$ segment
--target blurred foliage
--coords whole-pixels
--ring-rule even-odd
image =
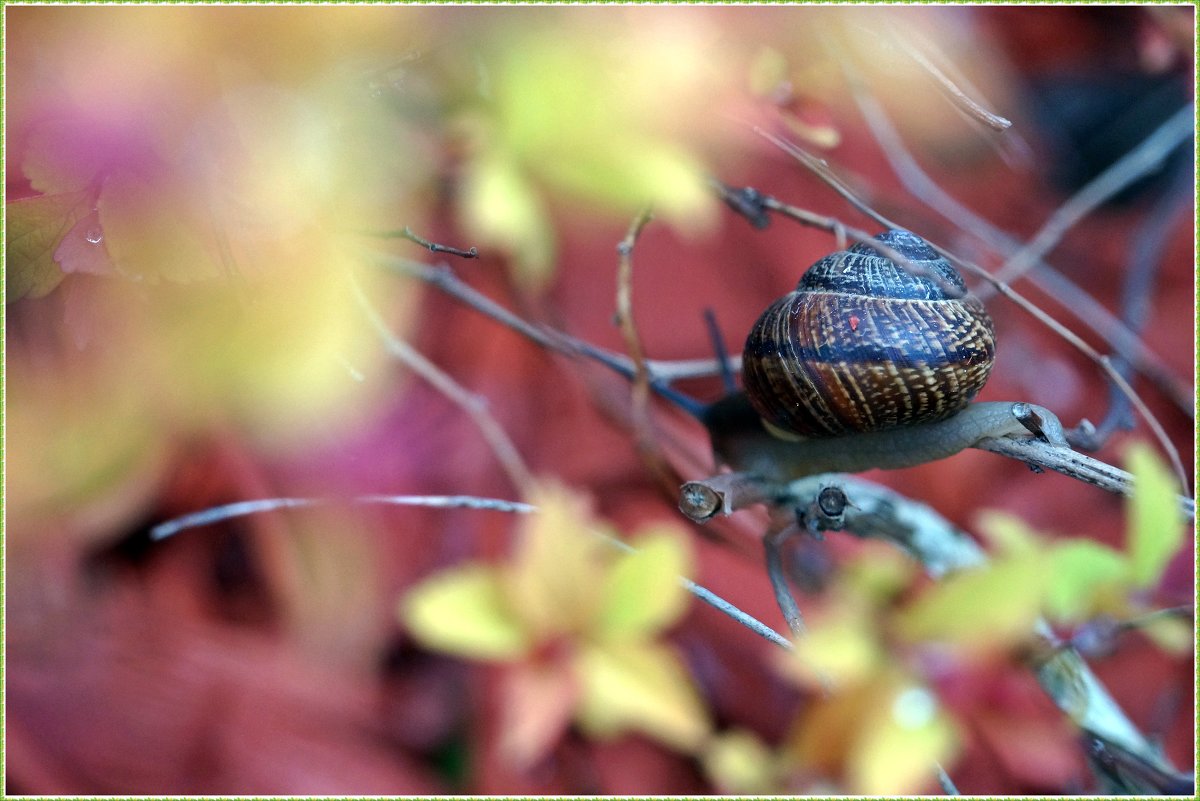
[[[606,737],[637,729],[681,751],[696,749],[710,728],[707,712],[679,658],[657,637],[683,614],[688,596],[678,578],[691,572],[691,558],[684,533],[673,526],[656,526],[634,534],[637,551],[621,553],[602,540],[612,530],[591,518],[584,501],[561,488],[545,485],[534,496],[540,511],[524,521],[513,558],[500,566],[466,564],[439,573],[410,590],[401,605],[401,619],[423,646],[467,658],[507,663],[502,748],[519,765],[530,765],[547,755],[571,720],[593,736]]]
[[[592,23],[572,16],[550,37],[541,30],[509,31],[503,49],[481,62],[482,102],[465,110],[461,125],[470,143],[461,208],[473,241],[511,253],[516,279],[527,287],[540,287],[553,275],[554,247],[552,210],[566,203],[581,214],[604,214],[624,221],[647,203],[661,217],[686,233],[699,231],[715,223],[716,202],[705,186],[705,169],[694,137],[678,121],[701,110],[702,93],[719,92],[728,79],[721,74],[722,50],[697,47],[713,34],[685,24],[669,32],[653,25],[653,32],[607,36]]]

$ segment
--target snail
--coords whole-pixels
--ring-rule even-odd
[[[860,243],[819,260],[804,273],[795,290],[774,303],[762,314],[748,336],[743,355],[743,390],[708,406],[703,416],[718,457],[735,469],[789,480],[817,473],[905,467],[949,456],[988,437],[1030,436],[1029,419],[1040,420],[1039,432],[1053,445],[1067,446],[1060,422],[1046,409],[1031,404],[971,403],[987,381],[997,349],[992,322],[981,302],[968,292],[960,274],[923,239],[905,230],[889,230],[874,238],[882,246]]]

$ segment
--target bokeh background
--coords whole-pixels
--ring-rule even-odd
[[[774,647],[705,606],[689,604],[662,639],[684,666],[713,731],[746,735],[723,764],[636,730],[606,736],[568,725],[526,766],[504,758],[504,665],[448,656],[418,641],[396,612],[418,581],[469,560],[504,561],[522,522],[494,512],[337,506],[237,519],[151,542],[152,525],[218,503],[265,497],[349,497],[373,493],[518,497],[514,486],[462,409],[390,358],[351,289],[357,284],[396,332],[483,399],[535,473],[573,488],[622,533],[657,523],[678,527],[694,552],[696,580],[781,629],[755,540],[763,522],[751,514],[706,532],[687,527],[640,459],[628,424],[626,384],[592,365],[547,353],[459,302],[379,266],[380,252],[438,263],[416,244],[384,234],[404,229],[481,254],[452,264],[467,283],[523,315],[615,351],[616,244],[645,203],[656,216],[635,247],[634,315],[650,357],[688,360],[712,353],[701,315],[710,307],[735,348],[761,309],[836,244],[829,234],[781,220],[758,232],[714,199],[706,174],[872,230],[876,226],[753,129],[760,125],[827,159],[864,199],[891,218],[989,269],[1004,259],[900,181],[847,82],[856,75],[938,187],[1022,241],[1070,197],[1194,97],[1192,8],[56,8],[6,7],[6,779],[8,793],[695,793],[748,790],[834,792],[855,788],[834,752],[784,779],[763,774],[763,750],[787,747],[814,695],[780,669]],[[1048,260],[1117,316],[1132,296],[1159,378],[1132,382],[1191,466],[1194,358],[1191,141],[1149,175],[1078,222]],[[935,688],[958,724],[951,776],[968,793],[1053,793],[1090,788],[1077,735],[1012,658],[945,666]],[[941,463],[874,477],[972,530],[984,510],[1005,510],[1038,531],[1122,544],[1126,516],[1118,497],[975,450]],[[1099,369],[1010,303],[989,299],[1001,346],[985,399],[1024,399],[1052,408],[1066,423],[1107,418],[1111,398]],[[1132,632],[1093,664],[1116,698],[1177,764],[1192,764],[1193,659]],[[804,609],[822,609],[863,546],[838,536],[789,551]],[[898,42],[937,54],[977,99],[1015,124],[1001,135],[964,118]],[[673,463],[704,471],[701,428],[665,405],[656,419]],[[1149,600],[1156,607],[1193,603],[1191,546],[1173,560]],[[1075,297],[1020,281],[1014,285],[1070,327],[1084,332]],[[1143,421],[1096,454],[1118,464],[1129,441],[1151,439]],[[683,387],[706,400],[721,392],[714,379]]]

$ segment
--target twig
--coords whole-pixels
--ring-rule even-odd
[[[485,399],[468,391],[446,373],[409,345],[393,335],[365,295],[357,281],[350,275],[350,283],[356,299],[373,327],[391,354],[431,384],[449,400],[465,412],[478,428],[512,483],[521,494],[528,495],[534,484],[532,476],[511,439],[489,411]]]
[[[550,328],[531,324],[462,282],[447,265],[433,266],[385,253],[373,253],[373,258],[386,268],[429,284],[450,296],[541,346],[558,353],[573,357],[584,356],[631,380],[636,369],[629,357],[609,351]],[[683,378],[717,375],[718,367],[714,359],[673,362],[646,360],[645,365],[650,377],[650,384],[654,391],[695,417],[702,412],[702,404],[669,388],[670,382]]]
[[[410,496],[366,495],[348,499],[326,498],[276,498],[235,502],[184,515],[154,526],[149,534],[152,540],[161,540],[185,530],[209,525],[240,517],[292,508],[304,508],[338,504],[414,506],[440,508],[461,508],[516,513],[530,513],[537,510],[535,506],[520,502],[473,496]]]
[[[940,763],[936,763],[935,768],[939,786],[945,794],[956,796],[960,794],[955,784],[945,769]]]
[[[1172,183],[1163,196],[1152,206],[1134,233],[1122,290],[1121,313],[1124,322],[1132,332],[1141,332],[1149,315],[1151,295],[1171,227],[1175,223],[1177,214],[1191,205],[1191,175],[1178,170]],[[1132,427],[1133,421],[1129,403],[1123,394],[1114,387],[1110,387],[1110,408],[1096,428],[1095,439],[1097,446],[1107,440],[1109,435],[1117,430]],[[1114,369],[1127,380],[1129,369],[1137,367],[1122,355],[1114,361]],[[1188,412],[1194,414],[1194,394],[1188,393]]]
[[[533,326],[461,282],[448,267],[435,267],[380,253],[377,257],[388,267],[429,283],[478,311],[547,348],[571,356],[587,356],[629,380],[635,370],[627,358],[595,347],[552,329]],[[1130,485],[1118,476],[1127,474],[1101,462],[1055,448],[1036,440],[1020,440],[1022,445],[1012,445],[1017,439],[980,442],[979,447],[1075,478],[1116,493],[1128,494]],[[720,370],[718,361],[709,359],[674,362],[647,360],[645,364],[655,391],[697,418],[703,413],[704,405],[669,388],[670,381],[680,378],[718,375]],[[703,520],[716,514],[720,507],[707,507],[714,499],[705,495],[707,488],[689,485],[695,492],[694,502],[688,509],[681,503],[681,510],[693,519]],[[1180,500],[1181,508],[1194,511],[1192,502],[1185,498]],[[740,366],[740,357],[734,356],[730,360],[736,368]],[[757,484],[745,484],[738,491],[746,491]],[[822,218],[822,222],[834,222],[829,218]]]
[[[413,506],[439,508],[460,508],[523,514],[538,513],[538,507],[523,502],[473,496],[411,496],[368,495],[347,499],[325,498],[276,498],[237,502],[211,508],[181,516],[157,525],[150,532],[152,540],[161,540],[185,530],[209,525],[240,517],[292,508],[301,508],[340,504]],[[681,576],[679,580],[690,594],[721,612],[765,639],[787,650],[794,648],[789,640],[768,626],[700,584]],[[615,547],[628,552],[637,550],[624,542],[598,530],[596,534]]]
[[[989,111],[959,88],[955,83],[920,50],[915,47],[906,37],[893,35],[888,38],[898,46],[923,69],[927,72],[944,95],[961,111],[992,129],[1002,132],[1011,127],[1012,121]]]
[[[427,249],[432,253],[444,253],[469,259],[474,259],[478,257],[478,251],[476,247],[471,247],[468,251],[432,242],[419,236],[407,226],[401,231],[390,231],[377,234],[380,238],[404,238]]]
[[[802,636],[805,632],[805,628],[799,607],[788,586],[785,572],[783,568],[781,549],[788,538],[797,531],[795,523],[789,522],[767,532],[763,539],[766,569],[777,604],[792,634],[797,637]]]
[[[1032,239],[997,271],[996,280],[1007,283],[1024,274],[1056,246],[1065,232],[1098,206],[1124,189],[1137,180],[1159,168],[1167,157],[1194,134],[1195,108],[1189,104],[1179,110],[1149,136],[1065,202],[1046,222]]]
[[[633,263],[632,255],[637,239],[652,217],[648,207],[637,214],[621,242],[617,245],[618,263],[616,301],[616,319],[634,367],[634,374],[631,381],[631,420],[637,448],[647,467],[662,487],[672,492],[677,481],[665,460],[651,424],[649,413],[650,376],[646,363],[644,351],[633,315],[632,291]]]

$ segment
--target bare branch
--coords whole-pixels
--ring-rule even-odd
[[[914,557],[934,579],[955,571],[980,567],[988,561],[985,552],[966,534],[929,507],[873,483],[855,477],[823,475],[805,478],[787,485],[763,487],[758,494],[774,498],[779,512],[813,504],[818,495],[835,480],[849,499],[844,511],[844,523],[836,528],[863,539],[877,539],[894,544]],[[1046,623],[1038,620],[1032,633],[1044,644],[1030,664],[1044,691],[1077,724],[1117,744],[1171,776],[1179,775],[1132,724],[1080,656],[1066,644],[1060,642]]]
[[[632,404],[631,413],[632,426],[638,450],[647,466],[660,485],[670,491],[676,480],[662,453],[649,416],[650,377],[644,351],[633,315],[632,290],[633,266],[632,254],[638,237],[651,219],[650,209],[645,209],[636,216],[617,248],[619,254],[617,279],[616,318],[634,366],[634,374],[631,381]]]
[[[1189,104],[1180,109],[1141,143],[1081,189],[1061,206],[1026,245],[1008,259],[995,276],[998,281],[1011,282],[1034,266],[1057,245],[1065,232],[1097,207],[1139,179],[1159,168],[1168,156],[1178,147],[1194,135],[1195,109]]]
[[[185,530],[209,525],[240,517],[292,508],[304,508],[338,504],[411,506],[441,508],[461,508],[516,513],[529,513],[536,511],[536,507],[520,502],[472,496],[443,496],[367,495],[348,499],[324,498],[275,498],[235,502],[184,515],[154,526],[149,534],[152,540],[160,540]]]
[[[389,231],[377,235],[383,238],[401,238],[406,239],[427,249],[432,253],[444,253],[469,259],[478,258],[478,251],[476,247],[471,247],[468,251],[432,242],[419,236],[407,226],[401,231]]]
[[[1012,126],[1012,121],[987,110],[979,103],[969,96],[905,36],[892,35],[889,39],[931,76],[937,86],[956,108],[994,130],[1003,132]]]
[[[357,281],[350,275],[351,286],[356,299],[373,327],[384,343],[388,352],[431,384],[449,400],[465,412],[478,428],[517,491],[527,496],[534,484],[532,475],[511,439],[488,409],[486,399],[470,392],[408,344],[394,336],[366,297]]]

